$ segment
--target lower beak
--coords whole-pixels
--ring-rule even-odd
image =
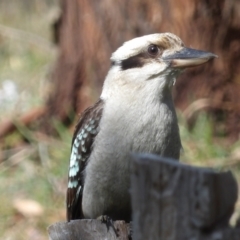
[[[188,48],[183,48],[183,49],[171,55],[163,57],[163,60],[170,61],[171,65],[171,67],[178,68],[182,68],[191,67],[203,64],[207,62],[211,59],[218,57],[218,56],[212,53],[194,49]]]

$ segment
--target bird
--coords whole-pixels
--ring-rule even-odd
[[[131,171],[131,153],[150,153],[178,160],[182,146],[180,138],[177,118],[172,96],[172,89],[177,77],[186,68],[200,65],[216,57],[213,53],[186,47],[179,37],[171,33],[156,33],[135,38],[126,42],[115,51],[110,58],[111,65],[103,84],[102,90],[99,100],[83,112],[77,124],[73,135],[69,167],[66,203],[67,220],[82,219],[98,219],[105,215],[114,220],[120,220],[131,221],[130,175]]]

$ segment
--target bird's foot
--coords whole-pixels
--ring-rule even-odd
[[[114,222],[111,217],[110,217],[106,215],[102,215],[97,219],[101,220],[101,222],[106,224],[108,232],[109,230],[109,229],[111,226],[113,230],[117,237],[118,235],[118,234],[117,230],[114,225]]]

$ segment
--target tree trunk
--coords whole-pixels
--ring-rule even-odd
[[[219,59],[208,64],[188,70],[183,74],[177,82],[174,96],[177,107],[183,109],[192,101],[199,98],[209,98],[212,106],[212,111],[217,120],[226,120],[225,133],[236,137],[240,129],[240,106],[238,98],[240,90],[240,53],[240,5],[238,0],[209,0],[140,0],[116,0],[112,1],[108,0],[61,0],[62,15],[55,25],[55,38],[59,46],[60,52],[52,78],[54,88],[51,95],[47,101],[48,111],[45,121],[54,117],[68,124],[72,122],[71,113],[78,113],[98,98],[106,74],[110,65],[109,59],[112,52],[125,41],[141,35],[159,32],[171,32],[179,36],[188,46],[210,51],[218,55]],[[45,129],[49,129],[49,121],[46,121]]]

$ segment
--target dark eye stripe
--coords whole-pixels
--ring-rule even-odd
[[[129,59],[122,60],[121,65],[122,70],[125,70],[133,68],[140,68],[144,65],[145,61],[144,61],[146,58],[145,54],[141,53],[140,54],[127,58]]]
[[[149,59],[155,59],[155,58],[160,56],[161,52],[159,52],[159,49],[157,45],[150,45],[146,51],[147,52],[142,52],[134,56],[132,56],[127,59],[122,60],[121,62],[117,63],[113,61],[112,61],[111,65],[113,66],[120,65],[120,66],[122,70],[126,70],[134,68],[139,68],[144,67],[142,66],[146,64],[146,62],[152,61]],[[150,54],[149,51],[149,47],[154,47],[152,46],[156,47],[156,54],[155,52]]]

